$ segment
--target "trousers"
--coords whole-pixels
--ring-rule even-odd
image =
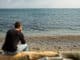
[[[3,54],[11,55],[24,51],[29,51],[28,45],[26,44],[20,44],[18,45],[17,46],[17,51],[14,52],[4,51]]]

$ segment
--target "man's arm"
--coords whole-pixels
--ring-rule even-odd
[[[23,33],[20,33],[19,36],[21,43],[21,44],[25,44],[26,43],[26,39],[25,41]]]

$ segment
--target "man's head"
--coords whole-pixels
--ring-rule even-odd
[[[22,26],[21,22],[17,21],[17,23],[16,21],[14,25],[15,29],[22,31],[20,30],[22,30]]]

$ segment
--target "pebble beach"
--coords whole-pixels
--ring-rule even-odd
[[[47,50],[51,51],[55,50],[60,51],[69,51],[76,50],[80,50],[80,36],[78,35],[66,35],[62,36],[27,36],[26,39],[28,46],[29,44],[30,50],[38,50],[43,51]]]
[[[25,36],[26,42],[28,44],[30,51],[54,51],[52,50],[61,51],[71,51],[74,50],[72,51],[77,50],[79,51],[80,49],[80,35],[64,35],[58,36],[54,35],[56,36]],[[0,37],[0,46],[1,44],[0,49],[5,39],[4,37]]]

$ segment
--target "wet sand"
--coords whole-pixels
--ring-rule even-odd
[[[44,50],[49,51],[54,51],[52,50],[60,51],[64,51],[68,50],[69,51],[76,50],[80,50],[80,35],[62,35],[58,36],[54,35],[56,36],[25,36],[26,41],[29,46],[30,50],[33,51],[46,51]],[[1,41],[0,45],[2,46],[4,39],[5,38],[0,38],[0,43]]]

